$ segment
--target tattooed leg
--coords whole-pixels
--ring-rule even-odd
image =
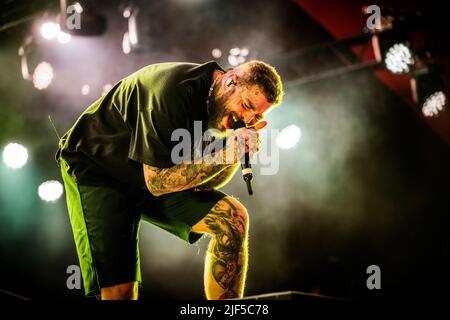
[[[204,277],[205,285],[205,291],[207,299],[222,299],[242,297],[244,292],[245,281],[247,268],[247,250],[248,216],[245,207],[235,199],[227,196],[218,202],[210,212],[197,224],[192,229],[194,232],[211,234],[212,238],[210,242],[206,256]]]

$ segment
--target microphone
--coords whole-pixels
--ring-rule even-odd
[[[241,160],[241,169],[243,178],[246,183],[249,195],[253,195],[252,185],[252,181],[253,175],[251,166],[250,161],[249,152],[245,152],[243,159],[244,161]],[[241,120],[235,120],[233,123],[233,130],[237,130],[237,129],[246,127],[245,121]]]

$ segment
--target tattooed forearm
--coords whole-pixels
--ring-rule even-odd
[[[185,190],[195,187],[202,183],[206,182],[218,174],[223,170],[231,166],[231,164],[215,164],[201,163],[199,164],[181,164],[168,168],[157,168],[144,165],[144,175],[147,188],[153,195],[158,196],[163,194]]]
[[[197,187],[196,186],[195,190],[200,191],[207,191],[220,188],[221,187],[227,184],[231,179],[235,173],[237,168],[238,168],[238,164],[235,164],[225,169],[208,181],[201,184]]]

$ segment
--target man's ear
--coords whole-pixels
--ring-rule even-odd
[[[225,85],[226,87],[230,87],[232,85],[236,85],[237,83],[237,79],[238,77],[236,73],[235,72],[231,72],[227,77],[225,80]]]

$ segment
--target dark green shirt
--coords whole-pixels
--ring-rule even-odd
[[[150,65],[141,69],[120,81],[104,96],[92,104],[78,119],[75,124],[61,139],[57,157],[61,156],[69,164],[70,172],[74,174],[79,184],[100,185],[107,185],[113,180],[140,188],[145,186],[142,163],[157,167],[170,167],[174,165],[171,159],[171,150],[179,141],[171,141],[172,132],[178,128],[187,129],[193,135],[194,121],[201,121],[205,132],[207,122],[206,101],[211,83],[212,76],[215,69],[223,70],[216,62],[209,62],[204,64],[180,63],[164,63]]]

